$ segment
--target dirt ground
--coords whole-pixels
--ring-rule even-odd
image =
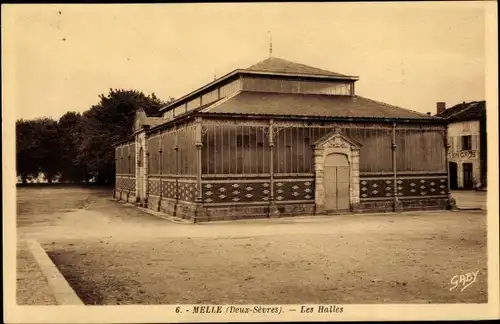
[[[225,222],[191,225],[173,223],[110,200],[111,191],[76,188],[20,188],[18,192],[18,239],[35,238],[40,242],[73,288],[86,304],[115,305],[119,304],[264,303],[428,303],[487,302],[486,219],[484,211],[430,212],[376,215],[357,215],[318,217],[305,217]],[[18,249],[18,304],[51,304],[50,291],[43,295],[43,281],[37,281],[36,270],[21,243]],[[451,291],[453,276],[479,270],[477,281],[461,292],[461,286]],[[36,298],[26,298],[36,290],[41,291]],[[32,267],[30,278],[25,270]]]

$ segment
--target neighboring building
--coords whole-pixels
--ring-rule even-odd
[[[245,69],[238,69],[162,107],[163,118],[147,117],[141,109],[136,116],[134,134],[116,145],[116,185],[114,197],[197,222],[214,220],[346,212],[415,210],[420,209],[446,209],[452,201],[448,189],[446,142],[446,125],[443,119],[386,104],[356,95],[354,86],[359,77],[344,75],[272,57]]]
[[[473,101],[475,102],[462,103],[446,109],[446,104],[442,102],[437,104],[437,116],[447,119],[448,125],[448,140],[450,144],[449,158],[450,189],[468,189],[485,188],[487,179],[487,150],[486,119],[486,101]]]

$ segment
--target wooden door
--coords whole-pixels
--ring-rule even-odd
[[[472,163],[464,163],[463,166],[463,187],[466,189],[473,189],[473,182],[472,171],[473,167]]]
[[[450,184],[450,188],[451,190],[455,190],[458,189],[458,172],[457,163],[453,162],[450,162],[449,165],[449,170]]]
[[[324,167],[324,181],[323,179],[325,194],[325,210],[347,210],[350,206],[349,192],[350,186],[350,173],[349,164],[346,156],[342,154],[331,154],[326,157]]]

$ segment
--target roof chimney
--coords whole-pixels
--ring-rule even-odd
[[[437,102],[436,107],[437,105],[437,113],[438,115],[445,111],[446,109],[446,103],[444,102]]]

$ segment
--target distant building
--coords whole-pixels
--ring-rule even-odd
[[[437,103],[437,116],[447,119],[448,125],[448,140],[450,145],[449,158],[450,189],[466,189],[485,188],[487,179],[487,164],[486,105],[486,101],[475,101],[461,103],[447,109],[446,103],[442,102]]]

